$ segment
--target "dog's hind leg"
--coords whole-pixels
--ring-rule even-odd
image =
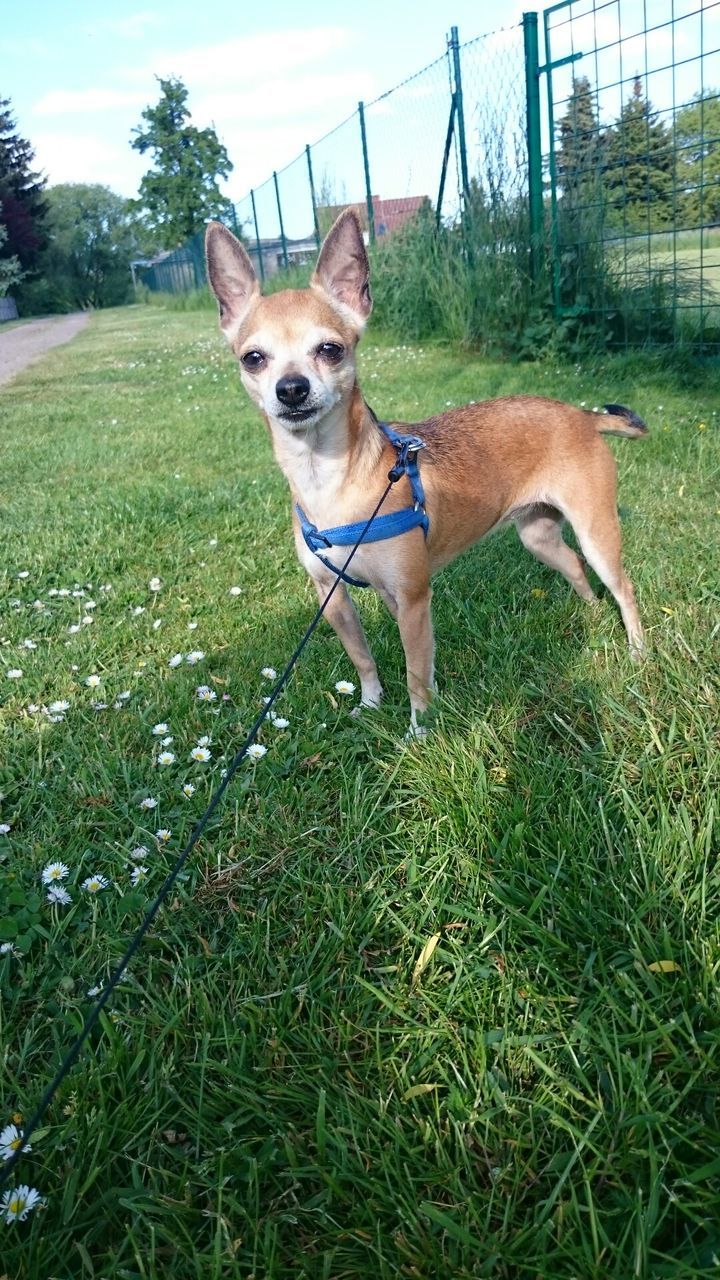
[[[643,655],[645,648],[644,638],[632,585],[624,571],[621,558],[621,533],[616,509],[613,504],[612,508],[583,509],[580,514],[571,516],[571,521],[586,560],[614,597],[619,607],[625,628],[632,657],[636,659]]]
[[[397,621],[406,658],[407,685],[411,704],[411,717],[410,736],[426,732],[418,723],[417,716],[427,710],[434,687],[434,640],[430,607],[432,592],[428,585],[420,593],[397,592]]]
[[[548,505],[542,505],[523,512],[514,521],[522,543],[539,561],[560,572],[583,599],[589,602],[595,602],[597,598],[587,578],[582,560],[562,538],[562,526],[564,518],[561,512]]]

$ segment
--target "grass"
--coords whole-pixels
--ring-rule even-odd
[[[92,1040],[57,1096],[18,1173],[47,1199],[25,1222],[0,1227],[3,1271],[12,1280],[65,1276],[194,1278],[489,1277],[697,1277],[717,1274],[719,1021],[717,546],[720,394],[714,374],[634,356],[587,366],[507,366],[435,346],[400,346],[370,333],[362,357],[362,383],[377,412],[411,420],[460,401],[525,389],[585,402],[629,402],[651,425],[647,443],[616,442],[626,553],[653,651],[640,668],[629,663],[618,613],[607,599],[593,612],[504,533],[472,551],[437,578],[435,600],[440,696],[437,730],[423,744],[403,745],[407,711],[398,634],[374,598],[359,601],[389,698],[382,711],[354,720],[333,686],[354,674],[330,630],[318,632],[278,709],[291,726],[263,731],[266,758],[243,768]],[[2,933],[20,952],[2,956],[2,1125],[32,1109],[90,1005],[87,991],[105,980],[269,688],[259,670],[284,664],[315,606],[291,547],[286,488],[209,315],[139,307],[97,314],[80,336],[2,390],[2,629],[0,783]],[[71,907],[48,906],[39,873],[54,858],[68,864]],[[155,767],[157,721],[169,723],[176,764]],[[187,753],[201,734],[212,735],[212,763],[191,766]],[[148,880],[132,889],[130,850],[144,843]],[[113,883],[92,901],[78,886],[94,871]],[[62,722],[28,709],[58,699],[71,703]],[[204,650],[198,665],[167,666],[173,653]],[[218,692],[215,707],[197,702],[199,683]],[[169,847],[156,847],[157,828],[172,829]],[[138,808],[146,795],[160,800],[155,813]]]

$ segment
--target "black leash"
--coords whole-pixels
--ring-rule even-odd
[[[81,1030],[65,1056],[53,1079],[47,1087],[28,1123],[18,1127],[21,1131],[21,1142],[0,1169],[0,1189],[4,1185],[21,1157],[30,1137],[41,1121],[58,1088],[69,1072],[95,1024],[157,915],[193,849],[206,827],[264,721],[285,685],[342,579],[342,575],[349,565],[397,479],[393,467],[386,488],[340,570],[334,570],[338,575],[287,664],[262,710],[255,720],[242,746],[236,753],[225,775],[178,857],[108,982],[87,1016]]]

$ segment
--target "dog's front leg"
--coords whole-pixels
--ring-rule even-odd
[[[431,614],[432,591],[427,585],[422,591],[414,594],[398,594],[397,599],[397,621],[406,659],[407,682],[411,708],[410,735],[422,734],[423,730],[418,723],[418,715],[427,710],[434,687],[434,641]]]
[[[383,692],[375,662],[369,649],[361,623],[344,584],[340,582],[325,610],[324,616],[336,632],[357,672],[361,683],[361,706],[376,707],[380,704]],[[321,604],[336,580],[330,574],[319,576],[314,571],[311,576]]]

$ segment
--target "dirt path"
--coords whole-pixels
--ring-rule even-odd
[[[4,334],[0,327],[0,385],[9,381],[30,364],[39,359],[50,349],[69,341],[84,327],[90,317],[87,311],[68,315],[42,318],[19,326]]]

